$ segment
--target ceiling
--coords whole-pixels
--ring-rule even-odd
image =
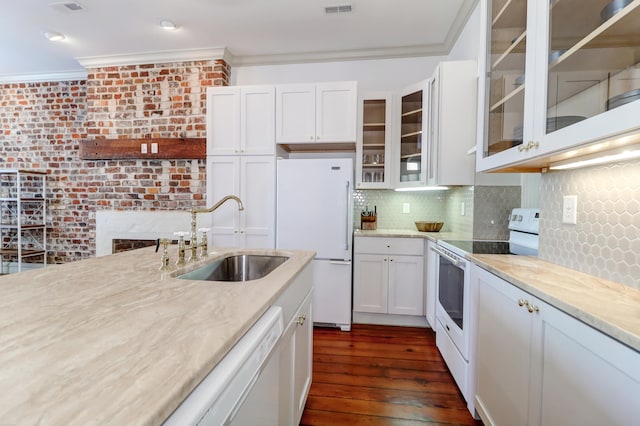
[[[98,57],[214,48],[226,50],[233,66],[239,65],[434,55],[447,54],[478,0],[77,0],[3,0],[0,16],[0,79],[24,76],[81,72],[85,70],[77,58],[94,59]],[[351,5],[352,12],[325,14],[325,6]],[[179,26],[177,30],[167,31],[159,26],[161,19],[169,19]],[[44,32],[62,32],[66,38],[57,42],[48,41]],[[84,9],[76,11],[69,10],[69,3],[79,4]]]

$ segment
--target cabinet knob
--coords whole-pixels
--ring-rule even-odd
[[[539,307],[538,307],[527,302],[527,309],[529,313],[539,312]]]
[[[390,259],[390,262],[393,262],[393,259]]]
[[[521,298],[519,299],[518,300],[518,305],[521,307],[525,305],[526,304],[528,304],[528,302]]]
[[[314,135],[310,136],[310,140],[314,141],[312,140],[314,140],[314,136],[312,136]]]
[[[316,140],[320,140],[320,136],[316,136]]]

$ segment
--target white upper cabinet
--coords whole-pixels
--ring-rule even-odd
[[[276,142],[286,144],[356,142],[357,82],[331,82],[312,84],[282,85],[276,86]]]
[[[430,82],[429,99],[429,120],[425,129],[427,145],[427,185],[431,186],[444,185],[473,185],[475,178],[475,157],[467,152],[476,145],[476,128],[475,124],[477,112],[476,105],[477,92],[476,87],[477,63],[474,59],[469,61],[453,61],[441,62],[436,69]]]
[[[425,80],[401,90],[399,98],[399,121],[396,132],[400,131],[395,148],[395,156],[397,163],[395,183],[397,187],[426,186],[426,178],[427,150],[423,148],[424,136],[428,119],[428,107],[430,80]]]
[[[275,153],[275,132],[274,128],[275,104],[275,90],[273,86],[232,86],[228,87],[215,87],[207,89],[207,155],[270,155]]]
[[[392,105],[393,96],[391,92],[363,93],[358,104],[358,130],[356,152],[356,189],[383,189],[392,187],[391,180],[392,174],[391,170],[392,158],[392,135],[391,131],[393,114]]]
[[[486,55],[481,55],[481,68],[485,70],[486,84],[480,84],[480,136],[477,159],[477,170],[537,171],[553,163],[591,153],[627,146],[640,140],[640,37],[640,1],[580,0],[530,1],[522,0],[482,0],[482,7]]]

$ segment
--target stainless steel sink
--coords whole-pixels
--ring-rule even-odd
[[[271,255],[264,255],[245,254],[230,256],[216,261],[177,277],[181,279],[215,281],[242,282],[258,279],[264,277],[286,261],[289,257],[285,256]]]

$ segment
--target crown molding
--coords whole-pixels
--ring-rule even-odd
[[[87,70],[79,70],[77,71],[71,71],[35,74],[0,75],[0,84],[17,83],[53,82],[62,81],[87,80]]]
[[[445,44],[435,44],[431,45],[423,45],[386,48],[320,52],[300,53],[272,55],[235,56],[231,65],[236,66],[276,65],[285,64],[346,61],[384,59],[430,56],[436,56],[447,55],[449,50]]]
[[[456,17],[450,28],[445,39],[444,45],[448,53],[449,53],[455,44],[475,9],[478,3],[478,0],[472,1],[464,1],[459,11],[456,15]]]
[[[174,62],[179,62],[201,60],[209,60],[224,59],[227,63],[234,58],[224,47],[222,48],[188,49],[164,51],[117,55],[108,55],[88,57],[79,57],[75,58],[82,66],[88,69],[112,66],[119,66],[149,64],[156,64]]]

